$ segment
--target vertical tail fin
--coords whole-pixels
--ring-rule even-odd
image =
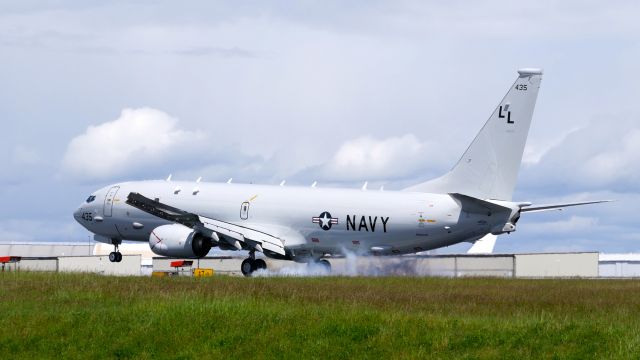
[[[493,253],[497,238],[498,235],[488,234],[476,241],[475,241],[473,246],[467,251],[467,254],[489,254]]]
[[[516,80],[461,158],[451,171],[439,178],[405,189],[411,191],[443,193],[459,193],[478,198],[510,201],[515,187],[525,145],[542,76],[542,69],[521,69]]]

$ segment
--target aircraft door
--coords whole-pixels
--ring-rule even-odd
[[[246,220],[248,219],[248,215],[250,203],[248,202],[243,202],[241,205],[240,213],[240,217],[242,220]]]
[[[119,189],[119,186],[115,186],[108,190],[106,197],[105,196],[104,206],[103,210],[104,216],[108,217],[112,216],[113,202],[114,198],[116,194]]]

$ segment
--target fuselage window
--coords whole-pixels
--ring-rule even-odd
[[[88,203],[90,203],[95,200],[96,196],[94,195],[92,195],[88,197],[86,201]]]

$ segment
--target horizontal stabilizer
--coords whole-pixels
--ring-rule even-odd
[[[451,193],[450,196],[461,203],[463,210],[472,213],[485,213],[489,212],[493,213],[502,212],[510,213],[512,209],[495,203],[483,200],[462,194],[456,193]]]
[[[614,200],[599,200],[595,201],[576,202],[572,203],[554,204],[549,204],[527,207],[523,207],[521,210],[522,213],[527,212],[538,212],[554,210],[561,210],[564,208],[568,207],[585,205],[611,202]]]

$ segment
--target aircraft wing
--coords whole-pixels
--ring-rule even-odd
[[[561,210],[564,208],[568,207],[584,205],[593,204],[604,203],[614,201],[612,200],[599,200],[597,201],[576,202],[572,203],[554,204],[549,204],[534,206],[527,206],[522,208],[521,211],[522,213],[529,212],[538,212],[554,210]]]
[[[284,241],[280,238],[260,230],[238,225],[188,212],[148,198],[138,193],[131,192],[127,198],[126,203],[145,212],[163,219],[186,226],[202,233],[217,241],[223,241],[239,250],[243,249],[257,250],[261,252],[265,250],[281,255],[285,255],[284,246]]]

